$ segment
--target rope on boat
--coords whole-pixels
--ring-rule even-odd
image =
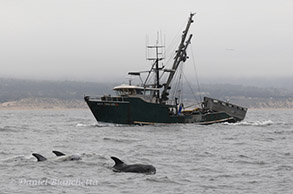
[[[192,43],[190,46],[191,51],[192,61],[195,73],[196,80],[198,88],[199,96],[200,98],[200,102],[202,102],[202,99],[200,86],[198,76],[196,65],[196,63],[193,50]]]

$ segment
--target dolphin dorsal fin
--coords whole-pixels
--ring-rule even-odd
[[[61,152],[57,151],[51,151],[57,156],[64,156],[65,154]]]
[[[116,157],[112,157],[114,156],[110,157],[114,160],[115,164],[116,165],[114,166],[123,164],[125,163]]]
[[[38,159],[37,160],[39,163],[39,161],[43,161],[47,160],[45,157],[39,154],[35,153],[31,154]]]

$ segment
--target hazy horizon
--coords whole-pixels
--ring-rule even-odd
[[[238,85],[265,88],[282,88],[293,89],[293,77],[200,77],[198,79],[200,87],[207,84],[210,85],[216,85],[218,84],[223,85],[227,84],[232,85]],[[112,79],[90,79],[68,78],[49,78],[27,77],[21,77],[1,76],[0,74],[0,81],[2,79],[23,80],[40,82],[44,81],[53,82],[85,82],[101,84],[119,85],[124,84],[129,84],[129,76],[116,77]],[[188,77],[188,80],[184,80],[185,84],[188,81],[188,84],[198,87],[196,77]],[[131,80],[133,84],[140,84],[139,78],[135,78]]]
[[[189,56],[194,56],[197,70],[201,82],[205,80],[229,79],[241,81],[253,79],[267,80],[272,79],[288,79],[293,77],[293,60],[291,52],[293,48],[293,28],[292,23],[293,13],[291,9],[293,2],[289,0],[277,1],[270,0],[248,1],[234,1],[230,0],[216,1],[193,0],[175,1],[156,1],[152,0],[138,2],[133,0],[117,1],[112,0],[108,1],[76,0],[52,0],[48,1],[28,0],[24,1],[16,0],[12,1],[4,0],[0,2],[1,29],[0,34],[1,68],[0,77],[34,79],[59,80],[97,81],[117,80],[123,82],[129,71],[146,70],[150,69],[150,62],[145,60],[146,35],[150,38],[150,43],[155,43],[158,30],[163,33],[167,47],[183,29],[191,12],[196,12],[191,30],[194,35],[192,42],[192,55],[189,51]],[[186,71],[193,71],[193,67],[186,67]]]

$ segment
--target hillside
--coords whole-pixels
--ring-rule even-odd
[[[7,79],[0,78],[0,109],[24,108],[28,108],[32,109],[37,108],[87,108],[83,100],[84,95],[99,96],[106,94],[113,94],[112,89],[117,83],[111,83],[108,84],[104,83],[87,82],[65,81],[41,81],[29,80]],[[273,88],[266,88],[228,84],[202,84],[199,92],[195,93],[202,97],[205,96],[209,96],[223,100],[229,100],[230,102],[251,108],[293,108],[293,89]],[[189,100],[194,98],[191,91],[189,90],[187,86],[184,86],[184,98]],[[198,87],[192,86],[193,89]]]
[[[86,108],[86,104],[83,100],[84,95],[101,95],[108,94],[111,90],[114,84],[105,84],[85,82],[65,81],[41,81],[29,80],[7,79],[0,78],[0,109],[16,109],[20,108],[29,109],[36,109],[43,108],[41,109],[68,108]]]

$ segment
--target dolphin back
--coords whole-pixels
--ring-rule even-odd
[[[38,159],[37,160],[38,162],[41,161],[45,161],[48,159],[43,156],[39,154],[35,153],[31,154]]]
[[[115,161],[115,165],[113,167],[113,171],[116,172],[126,172],[139,173],[150,174],[154,174],[156,173],[156,169],[155,167],[151,165],[137,164],[129,164],[129,165],[124,163],[124,162],[117,158],[112,156],[111,158]]]
[[[51,151],[57,156],[65,156],[65,154],[61,152],[57,151]]]
[[[111,159],[113,159],[115,163],[114,167],[115,166],[124,164],[125,163],[116,157],[112,156]]]
[[[154,174],[156,173],[156,169],[155,167],[151,165],[137,164],[131,164],[133,165],[128,165],[123,168],[122,171],[127,172],[137,173],[150,174]]]

